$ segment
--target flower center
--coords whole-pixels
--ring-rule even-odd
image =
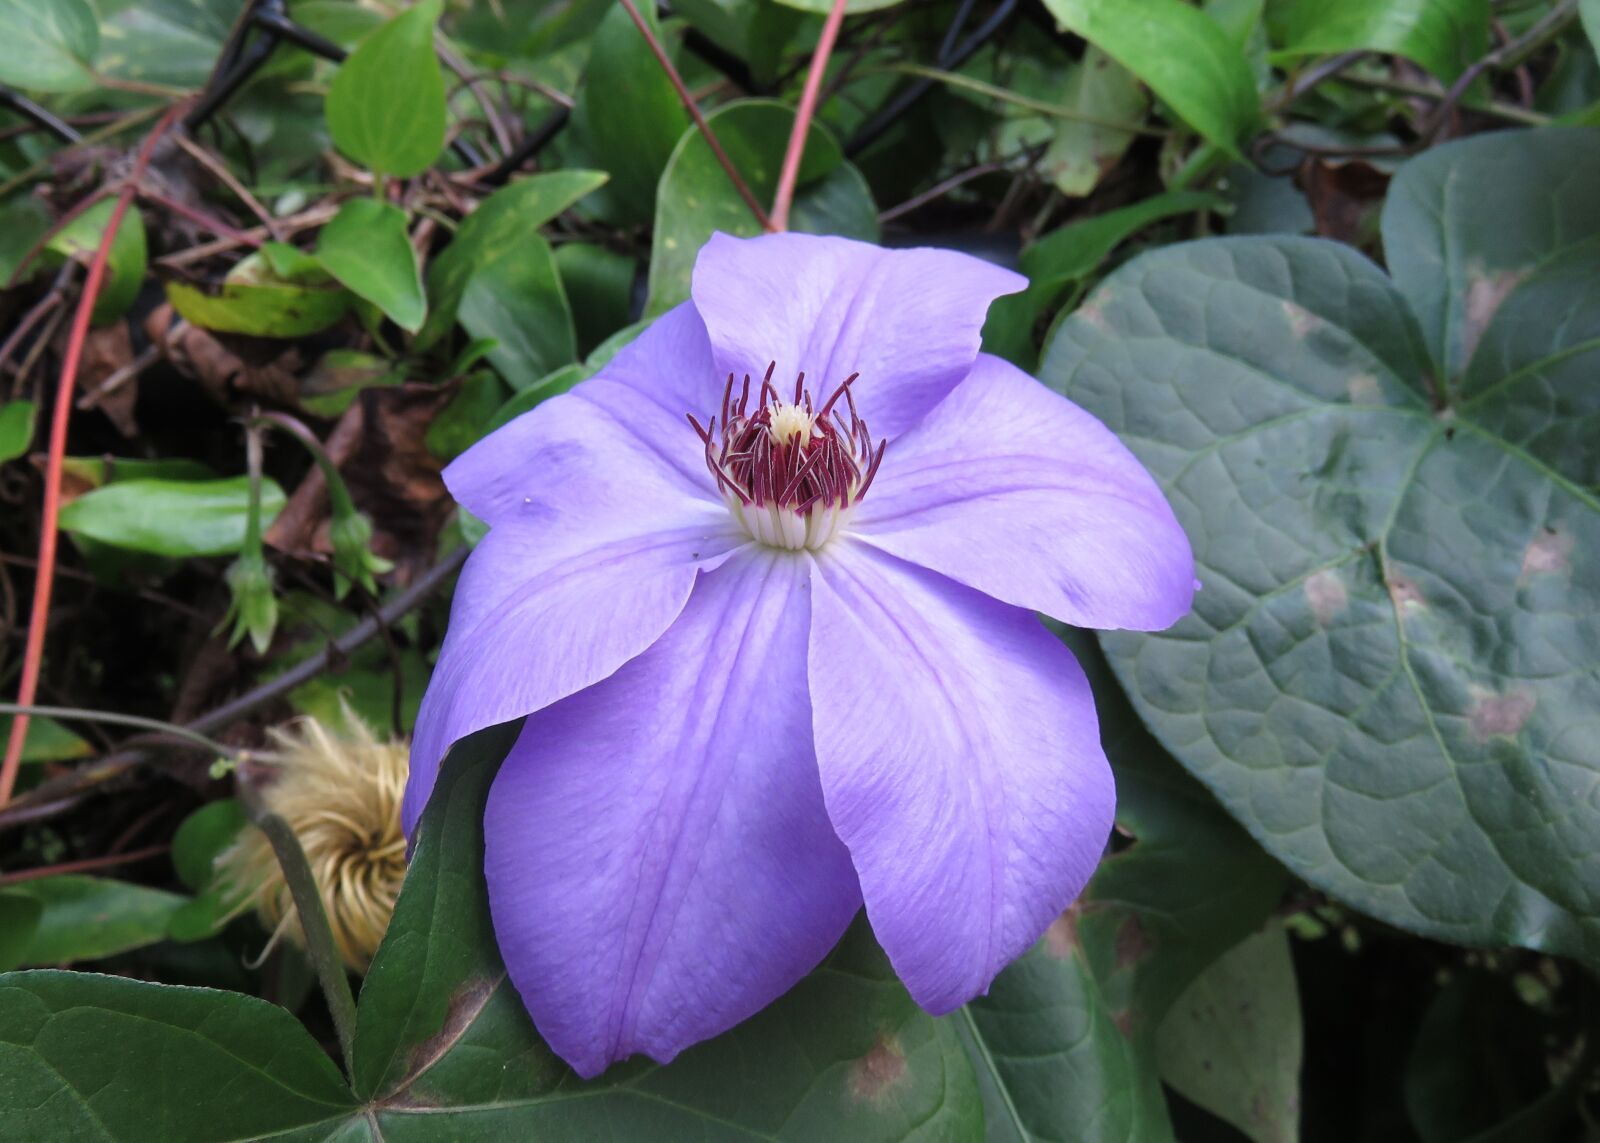
[[[843,529],[854,506],[865,496],[880,465],[887,442],[874,443],[854,404],[850,389],[858,374],[847,377],[819,407],[815,407],[802,372],[795,382],[792,401],[785,401],[771,382],[776,363],[769,365],[752,402],[751,379],[747,374],[735,400],[733,374],[728,377],[719,413],[703,428],[692,414],[687,417],[704,444],[706,464],[732,513],[751,537],[768,546],[792,550],[818,550]]]

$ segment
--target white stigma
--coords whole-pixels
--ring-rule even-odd
[[[774,404],[770,410],[769,435],[774,445],[787,445],[811,440],[814,430],[814,416],[803,406],[795,404]]]

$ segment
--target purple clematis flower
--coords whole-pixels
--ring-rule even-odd
[[[961,254],[933,249],[890,251],[847,240],[783,233],[744,241],[716,235],[697,257],[690,301],[665,314],[596,376],[493,433],[446,469],[450,491],[491,528],[464,569],[442,653],[421,710],[404,813],[413,830],[449,745],[478,729],[529,716],[489,795],[485,823],[487,889],[502,956],[542,1036],[584,1077],[638,1051],[662,1061],[756,1013],[819,963],[864,903],[876,937],[915,1000],[939,1014],[976,997],[1082,890],[1112,826],[1114,790],[1084,672],[1033,612],[1090,628],[1163,629],[1189,610],[1194,584],[1191,548],[1154,481],[1102,423],[1003,361],[978,352],[989,302],[1026,285],[1022,277]]]

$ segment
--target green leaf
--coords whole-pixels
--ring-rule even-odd
[[[23,258],[28,256],[36,244],[49,230],[52,222],[50,214],[42,202],[29,194],[8,201],[0,210],[0,283],[7,283],[16,272]]]
[[[1062,26],[1093,43],[1145,82],[1187,124],[1229,154],[1239,156],[1239,143],[1255,128],[1260,111],[1254,78],[1242,51],[1217,22],[1181,0],[1046,0],[1046,7]]]
[[[599,246],[585,243],[568,243],[556,248],[555,258],[565,293],[571,303],[579,354],[586,354],[606,338],[629,322],[633,287],[637,266],[634,258]]]
[[[489,361],[513,389],[521,390],[560,366],[573,363],[578,356],[572,314],[549,243],[532,230],[514,239],[503,255],[479,270],[469,281],[459,306],[459,322],[472,339],[492,339],[496,345],[486,353]]]
[[[484,429],[486,435],[533,408],[544,400],[568,391],[593,373],[587,366],[573,364],[565,366],[540,379],[533,385],[516,393],[495,412]]]
[[[1073,286],[1090,277],[1119,245],[1138,232],[1163,219],[1225,205],[1217,196],[1201,192],[1181,191],[1152,196],[1134,204],[1055,229],[1023,250],[1020,268],[1030,279],[1027,290],[999,298],[991,305],[983,331],[985,351],[1003,356],[1024,369],[1032,370],[1036,356],[1032,332],[1037,320]]]
[[[25,399],[13,399],[0,406],[0,464],[9,461],[25,454],[31,441],[36,421],[36,406],[33,401]]]
[[[430,452],[442,460],[453,459],[485,435],[491,418],[505,400],[505,389],[497,375],[488,370],[479,370],[464,378],[456,395],[427,428],[425,442]]]
[[[73,875],[59,875],[16,884],[9,890],[34,898],[43,908],[34,936],[28,947],[24,962],[36,965],[54,965],[98,959],[163,940],[172,915],[189,899],[180,895],[112,879]]]
[[[33,763],[68,760],[87,757],[95,752],[89,743],[54,720],[33,715],[29,720],[28,732],[21,758],[22,763]],[[0,715],[0,740],[8,739],[14,715]]]
[[[1593,48],[1600,55],[1600,0],[1579,0],[1578,6],[1581,23]]]
[[[290,1013],[270,1002],[232,992],[154,984],[115,977],[71,972],[37,971],[0,975],[0,1121],[16,1139],[221,1140],[258,1139],[317,1123],[325,1129],[292,1137],[303,1140],[335,1138],[337,1119],[354,1115],[353,1102],[333,1063]]]
[[[1309,882],[1365,912],[1415,933],[1469,944],[1515,944],[1600,962],[1600,896],[1594,877],[1600,809],[1589,796],[1600,758],[1583,732],[1600,702],[1591,649],[1600,642],[1600,580],[1582,554],[1600,549],[1594,372],[1600,365],[1600,242],[1569,246],[1600,213],[1592,195],[1596,134],[1481,136],[1438,148],[1400,171],[1384,219],[1395,282],[1349,248],[1306,238],[1224,238],[1162,249],[1125,265],[1060,326],[1042,375],[1117,431],[1160,480],[1195,545],[1201,589],[1191,615],[1160,635],[1108,634],[1103,640],[1140,713],[1162,741],[1270,851]],[[1441,385],[1414,311],[1441,350],[1470,359],[1457,383]],[[1420,232],[1407,233],[1431,200],[1437,213]],[[1495,209],[1499,222],[1464,226]]]
[[[1387,52],[1405,56],[1445,80],[1454,80],[1468,63],[1485,53],[1489,27],[1489,0],[1341,0],[1335,5],[1318,0],[1276,0],[1266,8],[1269,37],[1277,55],[1288,58],[1359,51]]]
[[[1117,828],[1133,841],[1104,860],[1086,890],[1029,954],[998,976],[988,995],[969,1004],[961,1015],[971,1055],[985,1085],[990,1140],[1137,1141],[1172,1139],[1157,1075],[1154,1040],[1162,1019],[1187,986],[1214,960],[1259,926],[1284,892],[1284,873],[1147,734],[1093,644],[1082,632],[1067,637],[1093,685],[1105,749],[1117,775]]]
[[[211,884],[215,858],[233,842],[246,822],[244,811],[235,799],[225,798],[206,804],[188,815],[175,831],[171,845],[171,857],[178,876],[185,886],[198,892]]]
[[[691,271],[701,246],[717,231],[746,238],[763,232],[699,131],[691,128],[681,136],[659,186],[646,315],[656,316],[688,298]],[[844,161],[838,144],[822,125],[812,124],[799,176],[790,229],[877,241],[876,210],[865,182],[855,168]],[[793,109],[772,100],[747,100],[723,106],[707,119],[735,169],[740,172],[758,203],[771,201],[794,117]]]
[[[334,143],[345,155],[375,172],[405,178],[420,174],[436,161],[445,143],[447,111],[444,84],[433,43],[434,29],[440,15],[442,0],[421,0],[366,38],[338,69],[326,98],[326,118]]]
[[[1225,953],[1188,987],[1165,1018],[1157,1034],[1157,1053],[1162,1080],[1189,1100],[1230,1123],[1257,1143],[1293,1143],[1299,1136],[1299,1095],[1303,1045],[1301,1010],[1287,934],[1281,925],[1272,925]]]
[[[612,176],[601,200],[609,219],[623,225],[647,222],[651,216],[659,180],[678,140],[691,121],[674,87],[622,4],[612,4],[592,36],[588,65],[573,113],[573,129],[582,141],[586,157]],[[661,32],[654,5],[642,2],[636,6],[659,40]]]
[[[43,912],[43,906],[40,900],[26,893],[0,889],[0,972],[8,972],[22,964]]]
[[[1600,132],[1586,128],[1498,133],[1430,150],[1408,163],[1391,186],[1382,217],[1383,246],[1391,274],[1417,314],[1436,372],[1454,381],[1462,374],[1487,325],[1509,292],[1543,263],[1580,244],[1600,238],[1600,196],[1592,192],[1600,182]]]
[[[406,214],[397,207],[371,198],[356,198],[344,204],[337,215],[318,235],[317,257],[328,273],[357,295],[374,304],[401,328],[414,333],[419,330],[426,315],[426,303],[416,256],[408,236]]]
[[[141,215],[136,207],[130,207],[125,213],[111,244],[106,277],[94,306],[92,320],[98,326],[123,315],[136,301],[142,287],[147,265],[147,238]],[[56,264],[75,257],[86,264],[93,259],[116,205],[113,197],[107,197],[87,210],[52,236],[45,249],[53,255]]]
[[[856,926],[824,966],[759,1015],[722,1037],[690,1049],[665,1068],[637,1060],[615,1067],[599,1080],[582,1084],[539,1040],[497,956],[482,872],[482,811],[490,782],[517,729],[513,724],[476,735],[453,748],[425,813],[416,849],[391,926],[361,991],[353,1083],[385,1137],[400,1140],[441,1137],[839,1140],[980,1139],[982,1126],[973,1080],[949,1022],[931,1019],[910,1001],[862,925]]]
[[[996,148],[1009,152],[1040,143],[1048,143],[1035,168],[1067,196],[1085,198],[1116,165],[1136,135],[1106,123],[1142,124],[1149,110],[1149,98],[1131,72],[1114,62],[1104,51],[1091,45],[1080,60],[1034,60],[1024,56],[1011,71],[1007,87],[1019,94],[1085,117],[1078,119],[1025,112],[1005,118]]]
[[[120,548],[176,558],[234,554],[241,549],[245,536],[249,489],[247,476],[207,481],[140,479],[116,482],[83,495],[62,508],[59,525],[65,531]],[[262,521],[269,525],[286,501],[282,489],[268,478],[262,485]]]
[[[419,351],[431,347],[453,327],[461,300],[471,277],[504,257],[521,236],[532,233],[607,180],[604,172],[565,170],[530,176],[495,192],[464,220],[452,241],[429,266],[426,283],[431,312],[416,341]]]
[[[217,331],[283,339],[301,337],[324,330],[341,319],[350,306],[350,294],[337,284],[317,260],[291,247],[270,243],[240,262],[228,273],[219,292],[213,295],[182,282],[169,281],[166,286],[167,298],[182,317],[199,327]]]
[[[72,92],[88,90],[96,86],[92,65],[100,43],[97,16],[87,0],[0,0],[0,81],[28,90],[47,92]]]

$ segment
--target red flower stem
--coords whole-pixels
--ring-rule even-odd
[[[738,193],[763,229],[771,230],[772,226],[765,211],[740,175],[704,117],[656,35],[643,18],[633,0],[621,0],[622,5],[642,34],[658,62],[674,87],[681,101]]]
[[[185,103],[171,106],[141,146],[130,173],[120,192],[92,261],[74,316],[58,384],[49,445],[37,570],[17,703],[22,706],[32,706],[36,697],[53,584],[57,548],[62,472],[77,374],[95,302],[105,278],[112,244],[161,137],[176,123]],[[13,720],[0,773],[0,808],[9,803],[18,774],[30,719],[21,712]]]
[[[787,229],[790,210],[811,123],[816,110],[823,77],[845,15],[846,0],[833,0],[811,61],[785,155],[767,229],[773,232],[782,232]]]

